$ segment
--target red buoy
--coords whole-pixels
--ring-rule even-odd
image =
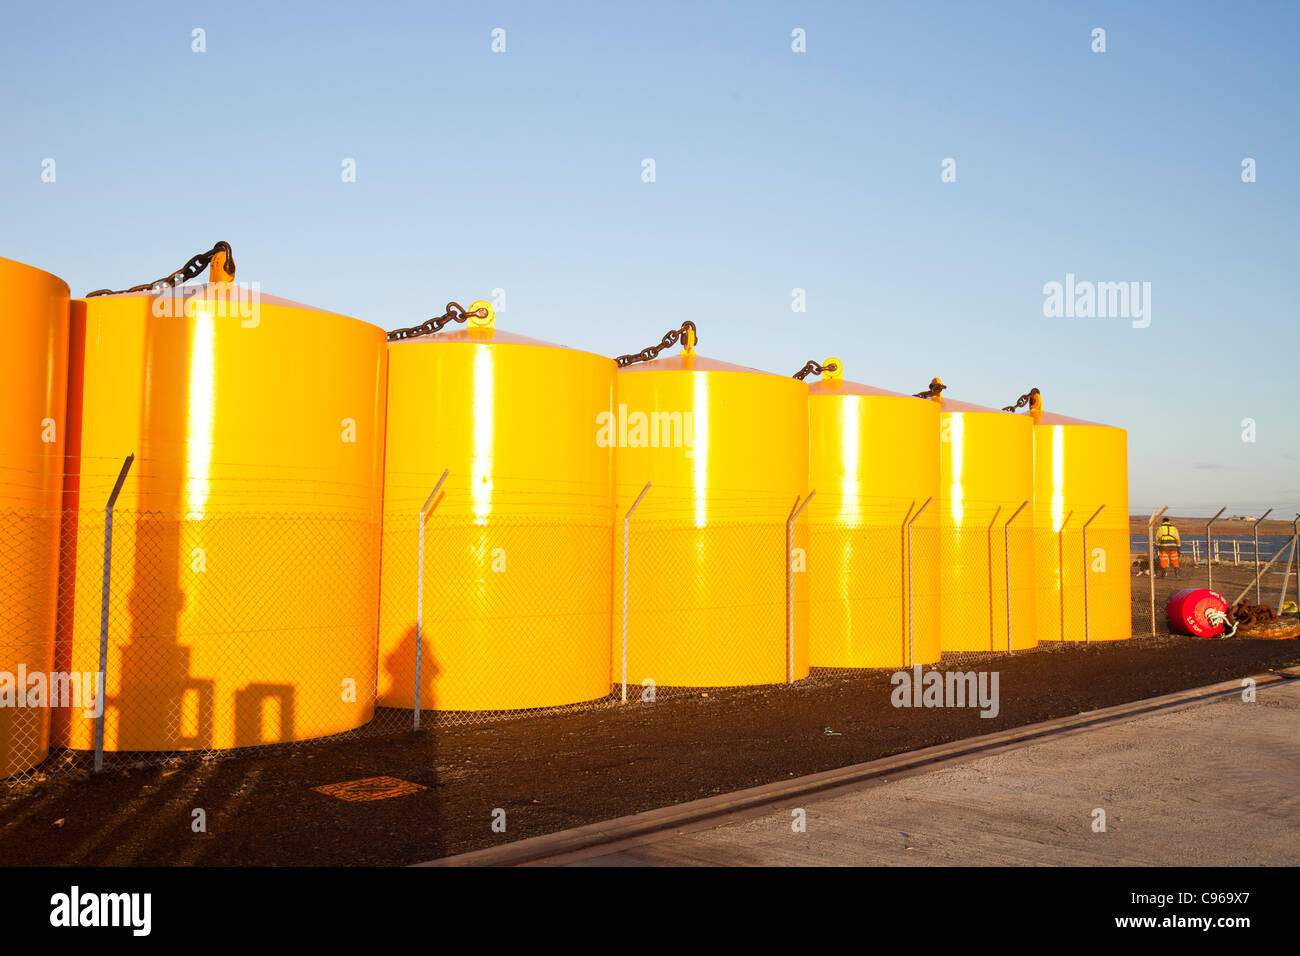
[[[1170,598],[1167,610],[1170,626],[1175,632],[1203,638],[1215,637],[1225,628],[1223,623],[1211,623],[1207,613],[1213,609],[1226,614],[1229,606],[1226,600],[1217,592],[1207,588],[1189,588],[1178,591]]]

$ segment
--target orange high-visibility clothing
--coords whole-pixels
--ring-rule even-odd
[[[1181,542],[1178,530],[1166,519],[1158,529],[1156,540],[1159,558],[1160,568],[1166,571],[1171,565],[1175,570],[1180,568],[1179,561]]]

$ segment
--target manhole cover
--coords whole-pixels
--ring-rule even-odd
[[[426,789],[424,786],[389,776],[381,776],[312,788],[319,792],[352,802],[379,800],[413,793]]]

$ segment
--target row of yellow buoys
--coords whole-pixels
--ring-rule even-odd
[[[437,524],[426,558],[418,701],[429,710],[488,710],[554,706],[604,697],[613,685],[724,686],[800,680],[814,667],[892,667],[937,661],[941,652],[1024,648],[1045,640],[1127,637],[1126,468],[1123,431],[1043,414],[1036,400],[1029,416],[893,393],[849,382],[834,358],[814,385],[697,356],[693,324],[681,329],[682,354],[622,362],[498,331],[488,303],[472,305],[464,328],[389,343],[375,325],[264,295],[245,298],[219,245],[208,284],[73,299],[58,278],[0,259],[0,296],[13,316],[3,357],[0,576],[6,589],[0,672],[93,673],[99,669],[104,508],[127,454],[138,456],[116,501],[104,745],[109,751],[225,748],[329,735],[365,724],[378,706],[411,707],[416,699],[417,552],[422,507]],[[97,717],[84,709],[10,706],[0,708],[0,777],[39,763],[49,746],[93,747]],[[1114,557],[1089,563],[1090,617],[1083,617],[1082,525],[1099,505],[1087,542]]]

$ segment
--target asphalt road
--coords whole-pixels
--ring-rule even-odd
[[[979,758],[961,760],[902,779],[869,783],[832,796],[785,801],[751,818],[694,832],[663,834],[635,848],[605,852],[590,850],[570,865],[627,866],[757,865],[954,866],[1008,865],[1293,866],[1300,862],[1300,679],[1260,689],[1254,703],[1235,696],[1168,713],[1134,718]],[[794,830],[795,810],[803,810],[806,832]]]

